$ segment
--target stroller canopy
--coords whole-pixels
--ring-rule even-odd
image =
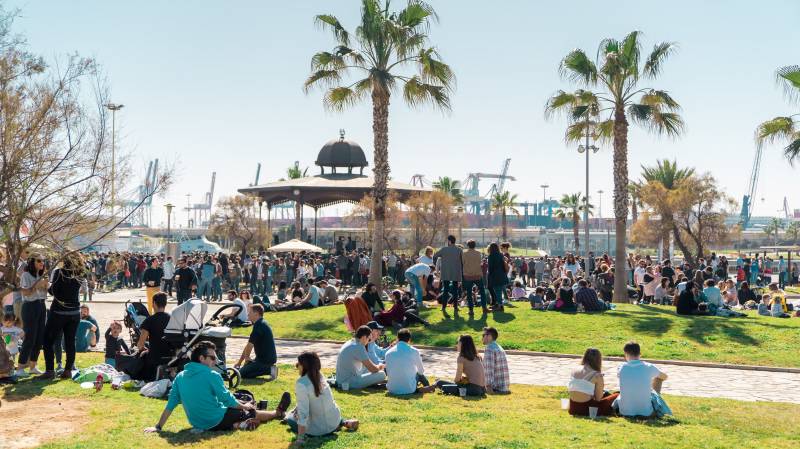
[[[204,326],[204,319],[207,309],[207,304],[202,300],[194,298],[189,300],[178,306],[171,312],[171,317],[164,333],[180,333],[185,330],[194,331],[198,331]]]

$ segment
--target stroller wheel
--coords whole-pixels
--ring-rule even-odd
[[[233,389],[237,388],[241,380],[241,376],[239,372],[236,368],[228,367],[225,371],[229,389]]]

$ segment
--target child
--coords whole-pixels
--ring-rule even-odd
[[[105,334],[106,343],[105,354],[105,363],[115,368],[115,358],[118,353],[130,354],[130,351],[125,342],[120,336],[122,329],[122,325],[118,322],[114,320]]]
[[[532,310],[544,310],[544,301],[545,289],[540,286],[535,288],[534,292],[529,298],[530,304]]]
[[[0,335],[3,339],[6,347],[12,357],[14,357],[18,354],[21,342],[24,338],[24,333],[22,329],[17,326],[17,321],[15,315],[12,313],[5,313],[3,320],[3,324],[0,328]]]
[[[515,281],[514,287],[511,293],[512,300],[523,300],[527,297],[527,292],[520,281]]]
[[[788,318],[791,316],[785,312],[785,308],[784,303],[785,299],[780,294],[773,294],[771,301],[771,306],[770,310],[773,317],[784,318]]]

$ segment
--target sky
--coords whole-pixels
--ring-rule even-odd
[[[594,55],[600,40],[642,30],[645,50],[662,41],[675,41],[680,49],[666,64],[660,78],[641,85],[667,90],[682,104],[687,133],[677,139],[660,138],[633,127],[628,139],[630,176],[638,179],[642,164],[651,165],[665,157],[714,175],[727,193],[740,201],[747,188],[755,151],[753,131],[761,121],[798,112],[777,87],[774,74],[778,67],[796,64],[800,2],[789,0],[723,0],[654,2],[574,0],[570,2],[510,0],[491,2],[468,0],[430,0],[441,20],[430,29],[431,40],[458,77],[450,112],[407,107],[397,95],[390,108],[389,153],[393,179],[408,182],[417,172],[434,181],[441,175],[463,180],[471,172],[498,172],[505,158],[511,158],[509,190],[522,201],[540,201],[542,184],[549,184],[548,198],[584,191],[584,158],[564,142],[565,119],[544,119],[544,103],[556,90],[577,88],[558,75],[559,60],[575,47]],[[344,127],[348,138],[361,144],[372,166],[371,108],[366,104],[337,114],[324,110],[321,91],[303,92],[302,83],[309,73],[312,54],[334,47],[333,37],[314,26],[315,14],[334,13],[351,31],[359,20],[358,0],[233,1],[185,0],[128,2],[95,0],[26,0],[2,2],[6,9],[20,8],[14,30],[27,36],[31,50],[51,60],[72,52],[97,59],[110,83],[113,101],[126,105],[117,115],[120,150],[132,152],[137,179],[144,177],[147,161],[157,158],[174,166],[177,180],[165,197],[154,199],[154,225],[167,221],[163,204],[186,205],[188,193],[198,203],[208,189],[212,171],[217,173],[215,200],[253,182],[257,163],[262,163],[261,183],[277,180],[295,160],[311,174],[319,171],[313,163],[320,148]],[[799,168],[791,168],[778,145],[765,147],[754,215],[777,215],[786,196],[791,209],[800,208]],[[590,200],[598,207],[598,190],[603,190],[601,216],[610,216],[613,181],[610,147],[604,147],[591,157]],[[186,225],[186,212],[175,212],[178,225]],[[341,209],[327,208],[321,215],[341,213]],[[491,183],[484,180],[481,191],[488,190]],[[395,0],[392,5],[398,9],[405,3]]]

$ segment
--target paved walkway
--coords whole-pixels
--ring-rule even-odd
[[[699,397],[718,397],[740,400],[790,402],[800,404],[800,373],[766,372],[737,369],[665,365],[661,368],[670,375],[662,390],[669,394]],[[565,386],[571,371],[580,362],[575,358],[509,354],[508,358],[512,383],[534,385]],[[293,365],[298,355],[305,350],[317,351],[325,368],[334,368],[339,345],[334,343],[277,340],[277,348],[280,363]],[[144,291],[126,290],[109,294],[99,295],[95,298],[110,300],[90,304],[92,314],[99,322],[101,329],[105,329],[112,320],[121,320],[124,314],[123,300],[144,298]],[[421,351],[428,375],[449,378],[454,375],[454,351],[446,349],[426,349]],[[606,382],[609,389],[619,388],[616,373],[619,362],[605,361]],[[229,338],[227,355],[229,360],[237,358],[246,342],[244,338]],[[760,385],[769,385],[771,388],[753,388],[756,379]],[[209,313],[215,311],[218,305],[210,304]],[[174,308],[175,304],[169,304],[168,310]]]

